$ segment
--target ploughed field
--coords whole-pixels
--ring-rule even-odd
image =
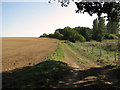
[[[2,38],[2,70],[3,72],[6,71],[12,70],[18,68],[20,68],[28,66],[32,66],[39,63],[39,62],[43,61],[45,57],[47,57],[53,53],[57,48],[59,40],[55,39],[45,38],[40,38],[24,37],[6,37]]]
[[[97,90],[97,88],[113,88],[120,89],[120,66],[115,64],[110,60],[109,59],[107,63],[105,58],[103,58],[101,63],[101,58],[100,56],[100,60],[97,60],[96,53],[90,53],[82,48],[81,47],[80,43],[74,43],[66,41],[60,41],[55,39],[43,38],[3,38],[3,71],[9,71],[7,72],[2,72],[2,78],[3,88],[13,88],[28,89],[33,90],[31,89],[44,88],[96,88],[96,89]],[[93,51],[97,50],[95,47]],[[25,68],[21,68],[19,67],[24,67]],[[15,69],[19,68],[21,69]],[[11,71],[8,70],[10,69]],[[11,70],[14,69],[16,70]]]

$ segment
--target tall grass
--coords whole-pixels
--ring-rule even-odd
[[[114,61],[114,52],[110,51],[109,52],[103,49],[101,49],[102,53],[101,57],[100,55],[100,48],[94,47],[94,53],[90,51],[92,51],[92,46],[89,46],[89,49],[88,46],[87,47],[86,43],[78,43],[66,42],[70,47],[78,51],[81,55],[94,60],[106,65],[115,64]]]
[[[118,40],[105,40],[101,42],[93,41],[83,43],[84,45],[91,46],[98,48],[100,48],[100,47],[105,50],[110,51],[117,51],[118,47]]]

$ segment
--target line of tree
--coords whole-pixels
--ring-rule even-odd
[[[119,22],[117,21],[108,21],[107,25],[105,25],[105,19],[102,17],[99,18],[94,20],[93,23],[93,29],[91,29],[87,27],[78,27],[72,28],[68,26],[62,29],[59,28],[58,30],[57,28],[53,34],[52,33],[48,35],[44,33],[44,34],[39,37],[45,37],[54,38],[62,40],[68,40],[72,42],[78,41],[83,42],[92,40],[101,41],[105,39],[115,39],[119,38],[117,36],[119,28]]]
[[[112,20],[108,21],[107,25],[105,25],[105,19],[102,17],[99,18],[94,20],[93,23],[93,37],[92,35],[93,40],[100,41],[102,41],[104,39],[115,39],[119,38],[117,37],[119,29],[119,22],[117,21],[110,21]]]
[[[77,30],[74,29],[76,28],[66,27],[62,29],[56,29],[54,33],[52,35],[52,33],[48,35],[45,33],[39,37],[45,37],[54,38],[62,40],[68,40],[72,42],[79,41],[83,42],[86,41],[86,38],[80,34]]]
[[[102,17],[98,19],[95,19],[93,22],[93,39],[98,41],[102,41],[103,40],[105,35],[106,35],[107,29],[105,25],[105,21],[103,17]]]

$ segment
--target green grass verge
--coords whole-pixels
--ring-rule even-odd
[[[62,61],[63,61],[63,58],[65,58],[63,49],[62,48],[62,43],[60,43],[59,42],[58,47],[55,51],[55,52],[45,59],[45,61],[49,60]]]

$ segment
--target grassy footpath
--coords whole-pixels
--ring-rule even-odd
[[[108,60],[104,57],[100,57],[98,54],[98,53],[91,54],[93,53],[89,52],[84,51],[86,50],[81,49],[79,44],[74,43],[70,42],[66,42],[71,48],[79,52],[81,55],[94,60],[99,62],[100,63],[107,65],[116,65],[112,62],[114,61]],[[99,51],[97,48],[94,48],[94,51],[100,52]],[[86,49],[88,48],[84,46]],[[104,54],[104,52],[101,53]],[[108,57],[110,57],[109,55]]]
[[[67,46],[64,44],[65,47],[68,53],[73,57],[75,57],[73,58],[79,62],[79,63],[84,64],[88,64],[88,62],[84,60],[83,59],[76,56],[76,54],[75,54],[69,50]]]
[[[2,81],[3,79],[3,86],[4,90],[6,88],[13,88],[28,89],[30,90],[38,88],[42,88],[57,87],[59,81],[64,80],[65,80],[65,75],[67,75],[71,74],[70,72],[71,68],[65,63],[61,62],[61,61],[64,57],[64,53],[62,49],[62,45],[63,44],[59,43],[58,48],[56,51],[42,62],[34,66],[25,67],[21,69],[17,69],[12,71],[7,72],[3,72],[2,77],[3,75]]]

